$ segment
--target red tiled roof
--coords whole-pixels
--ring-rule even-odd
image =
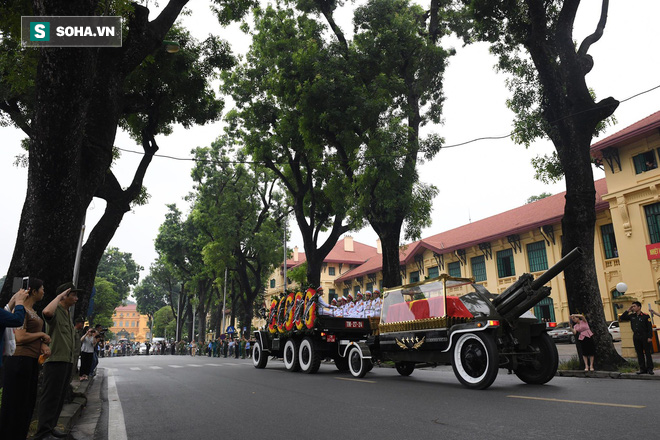
[[[137,305],[135,304],[131,304],[124,306],[120,306],[116,308],[115,307],[115,312],[135,311],[136,311],[137,307]]]
[[[357,264],[362,264],[374,255],[377,255],[377,249],[375,248],[353,240],[353,251],[345,251],[344,246],[345,238],[338,241],[323,262],[330,263]],[[299,252],[298,262],[291,259],[287,259],[287,270],[303,264],[306,260],[306,256],[304,252]]]
[[[375,247],[366,245],[357,241],[353,240],[353,251],[346,251],[344,248],[346,238],[339,240],[324,260],[324,262],[331,263],[362,264],[370,258],[377,254],[377,250]]]
[[[538,227],[559,223],[564,215],[565,191],[499,214],[411,243],[400,249],[399,257],[402,264],[408,264],[420,249],[429,249],[441,254],[451,253],[456,250],[468,248],[484,242],[489,242],[506,236],[525,232]],[[360,266],[344,274],[335,281],[337,282],[377,272],[382,269],[382,257],[378,255]],[[602,196],[607,193],[606,182],[604,178],[594,182],[596,191],[596,212],[608,209],[609,203],[602,200]]]
[[[591,146],[591,155],[598,158],[602,157],[601,151],[608,147],[619,147],[624,143],[630,142],[633,138],[644,136],[650,131],[660,127],[660,110],[612,135],[596,143]]]

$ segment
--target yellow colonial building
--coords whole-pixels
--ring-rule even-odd
[[[110,329],[115,336],[115,340],[124,339],[128,339],[133,342],[147,342],[151,337],[147,315],[143,315],[138,312],[135,304],[121,306],[116,308],[112,317],[113,325]]]
[[[639,300],[646,311],[660,302],[660,111],[592,145],[592,155],[604,169],[606,177],[595,182],[596,194],[595,261],[606,319],[615,321],[631,301]],[[460,277],[471,277],[494,293],[501,293],[524,272],[539,274],[561,259],[561,221],[564,211],[565,193],[561,193],[479,221],[408,244],[400,249],[401,274],[403,283],[411,283],[443,273]],[[563,274],[551,280],[552,295],[534,308],[535,315],[543,321],[568,321],[569,312]],[[365,289],[364,279],[382,288],[381,260],[371,259],[336,279],[336,286],[345,290]],[[629,288],[624,298],[616,289],[616,284],[625,282]]]

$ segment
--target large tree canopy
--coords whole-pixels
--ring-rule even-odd
[[[310,284],[320,282],[321,264],[342,233],[362,226],[366,218],[383,242],[383,268],[387,286],[400,283],[398,255],[402,225],[407,221],[406,236],[414,239],[429,221],[430,201],[436,192],[434,188],[419,183],[416,168],[419,153],[431,157],[439,150],[440,138],[433,136],[420,142],[419,128],[427,121],[439,122],[442,104],[442,76],[449,53],[438,46],[441,1],[433,0],[429,12],[404,0],[371,0],[354,12],[355,35],[349,40],[333,18],[337,1],[308,0],[256,10],[253,42],[246,63],[227,76],[227,89],[237,103],[238,110],[230,116],[235,128],[234,135],[244,143],[249,154],[275,172],[285,188],[303,238]],[[326,231],[326,241],[319,245],[319,234]]]
[[[144,175],[157,147],[155,135],[167,132],[173,122],[190,125],[216,119],[223,103],[212,94],[207,81],[212,78],[211,71],[231,66],[226,45],[213,38],[201,43],[192,41],[182,29],[173,29],[169,34],[183,42],[179,54],[165,54],[162,45],[187,0],[170,0],[155,19],[149,20],[149,10],[143,6],[123,0],[105,2],[93,1],[20,1],[0,3],[0,119],[4,124],[11,123],[22,129],[28,137],[28,188],[8,278],[29,274],[45,280],[47,299],[53,296],[57,285],[71,280],[78,241],[86,210],[94,196],[107,200],[106,211],[83,247],[79,286],[89,292],[93,284],[97,265],[104,251],[130,205],[144,194],[142,186]],[[125,19],[124,40],[121,48],[60,48],[26,49],[20,45],[20,15],[62,16],[122,15]],[[145,154],[129,187],[122,188],[110,169],[115,155],[115,135],[120,124],[144,145]],[[243,0],[217,1],[217,12],[225,21],[238,19],[252,2]],[[5,281],[0,302],[5,303],[11,294],[11,285]]]
[[[491,42],[492,51],[499,57],[498,67],[512,75],[509,85],[514,94],[507,104],[516,114],[517,140],[526,144],[536,137],[546,136],[552,140],[556,150],[556,158],[566,179],[566,206],[562,221],[563,255],[579,245],[586,253],[582,259],[564,271],[570,310],[586,316],[595,335],[596,345],[596,363],[599,369],[613,369],[623,361],[614,348],[606,327],[602,301],[594,261],[595,191],[590,150],[592,137],[617,108],[618,101],[610,97],[597,102],[585,79],[595,63],[588,53],[590,47],[598,41],[604,32],[609,4],[608,0],[602,0],[602,12],[593,33],[579,44],[575,43],[572,35],[574,21],[581,1],[519,0],[515,1],[461,0],[466,6],[467,17],[471,19],[467,35],[469,39],[475,39]]]

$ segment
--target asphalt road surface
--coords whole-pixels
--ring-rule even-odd
[[[180,356],[136,356],[134,357],[101,359],[101,367],[106,368],[110,385],[107,396],[115,409],[110,411],[109,438],[137,440],[200,439],[299,439],[303,440],[344,439],[528,439],[607,438],[628,437],[633,431],[638,438],[657,438],[657,426],[659,382],[587,378],[555,378],[544,386],[526,385],[503,369],[490,389],[482,391],[468,390],[459,384],[450,367],[417,370],[409,377],[400,377],[394,369],[376,367],[363,379],[354,379],[350,374],[338,372],[332,363],[323,363],[318,374],[288,373],[281,362],[270,360],[266,369],[256,370],[250,360]],[[113,400],[112,381],[116,386],[116,396]]]

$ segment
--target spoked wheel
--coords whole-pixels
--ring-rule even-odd
[[[298,352],[299,354],[298,358],[301,370],[305,373],[314,374],[319,370],[321,361],[318,351],[315,347],[311,338],[305,337],[299,346]]]
[[[295,372],[300,370],[300,366],[298,354],[298,345],[294,339],[288,339],[285,345],[284,350],[284,362],[285,368],[289,371]]]
[[[360,348],[354,345],[349,348],[347,359],[348,357],[348,363],[349,369],[352,375],[357,378],[361,378],[365,376],[367,372],[371,370],[371,359],[363,359]]]
[[[260,341],[256,341],[252,350],[252,354],[253,364],[255,368],[262,369],[266,367],[268,360],[268,355],[263,352],[263,348]]]
[[[536,353],[528,356],[519,355],[518,360],[520,365],[514,372],[522,381],[531,384],[545,384],[553,378],[557,371],[559,358],[556,346],[549,335],[544,333],[532,339],[528,347],[529,350]]]
[[[395,362],[395,367],[398,373],[402,376],[409,376],[413,372],[415,368],[415,364],[412,362],[397,362],[396,364]]]
[[[460,335],[454,345],[452,359],[452,366],[456,376],[462,384],[469,388],[476,389],[484,389],[489,387],[494,381],[498,372],[498,355],[496,345],[494,339],[488,335],[481,333],[465,333]]]

